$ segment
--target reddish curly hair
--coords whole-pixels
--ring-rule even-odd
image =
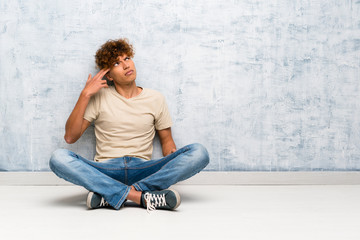
[[[124,38],[125,39],[109,40],[98,49],[95,56],[96,65],[101,69],[107,68],[111,68],[116,61],[119,56],[123,56],[125,53],[128,57],[132,58],[134,55],[134,51],[133,46],[129,43],[128,39]]]

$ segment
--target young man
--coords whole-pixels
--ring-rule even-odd
[[[90,74],[75,106],[66,123],[65,141],[70,144],[76,142],[93,121],[95,123],[96,149],[95,161],[90,161],[68,150],[62,149],[56,150],[52,155],[50,161],[50,168],[58,176],[77,185],[81,185],[90,191],[87,198],[87,206],[91,209],[109,206],[119,210],[126,200],[130,200],[149,210],[160,209],[176,209],[180,203],[180,195],[175,191],[167,188],[200,172],[209,162],[209,156],[207,151],[201,144],[192,144],[177,150],[171,132],[172,123],[165,99],[160,93],[154,90],[138,87],[135,82],[136,76],[136,69],[132,58],[134,54],[132,45],[125,39],[107,41],[97,52],[95,57],[97,66],[101,69],[94,77]],[[150,160],[152,154],[155,131],[157,131],[160,141],[164,158],[156,160]],[[104,80],[104,75],[111,84]]]

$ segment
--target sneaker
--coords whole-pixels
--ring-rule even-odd
[[[167,190],[157,191],[151,191],[142,193],[142,197],[141,195],[143,207],[146,207],[148,212],[157,209],[175,210],[180,204],[181,202],[179,193],[174,190],[170,189],[165,189]]]
[[[89,192],[87,197],[87,201],[86,204],[89,209],[94,209],[103,207],[107,207],[110,206],[108,202],[105,201],[105,200],[102,196],[98,194],[93,192]]]

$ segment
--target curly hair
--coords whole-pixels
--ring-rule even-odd
[[[134,51],[133,46],[129,43],[128,39],[124,38],[124,39],[113,40],[109,40],[98,49],[95,56],[96,65],[101,69],[107,68],[111,68],[115,62],[116,62],[118,57],[124,55],[125,53],[128,57],[132,58],[134,55]]]

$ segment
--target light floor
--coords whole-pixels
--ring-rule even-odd
[[[339,240],[360,239],[360,185],[296,186],[253,186],[177,185],[173,187],[182,195],[182,203],[177,211],[156,211],[148,214],[145,209],[139,208],[128,202],[126,207],[118,211],[109,209],[87,210],[85,204],[87,192],[79,186],[0,186],[0,239],[6,240],[17,239],[62,239],[98,239],[219,239],[223,240],[232,239],[287,239],[317,239],[335,239]]]

